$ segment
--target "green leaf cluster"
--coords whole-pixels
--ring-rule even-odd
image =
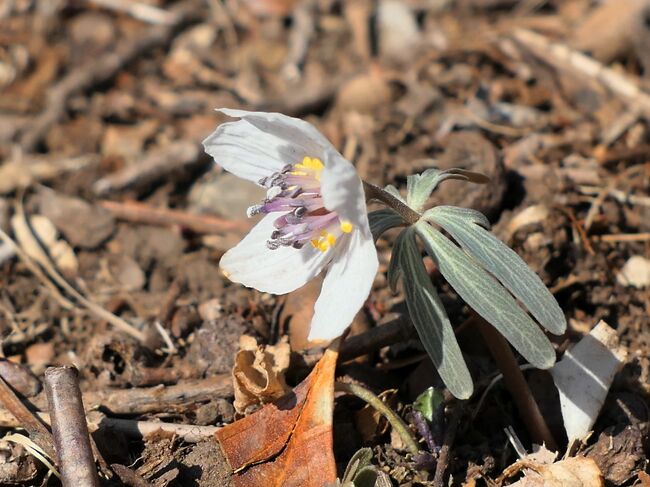
[[[447,179],[458,179],[482,184],[488,179],[479,174],[458,169],[443,171],[429,169],[423,173],[407,177],[407,197],[399,199],[422,217],[416,223],[408,225],[397,212],[388,208],[369,213],[371,229],[375,239],[390,228],[405,225],[394,246],[388,274],[389,284],[394,290],[400,277],[403,283],[408,311],[424,347],[451,393],[462,400],[470,397],[473,391],[472,379],[457,342],[448,316],[424,266],[418,240],[437,266],[441,274],[465,302],[494,327],[535,367],[547,369],[555,363],[555,350],[538,324],[553,334],[562,334],[566,328],[566,321],[561,308],[541,280],[514,251],[489,232],[489,222],[480,212],[451,206],[440,206],[424,211],[424,206],[438,184]],[[395,196],[396,189],[391,187],[388,191]]]

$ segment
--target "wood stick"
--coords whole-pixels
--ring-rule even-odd
[[[650,116],[650,95],[641,89],[636,81],[631,77],[609,68],[592,58],[561,43],[551,41],[544,36],[525,29],[517,29],[512,36],[515,40],[535,55],[556,68],[556,69],[569,72],[596,80],[633,108],[640,110],[646,117]]]
[[[49,404],[50,416],[59,467],[62,478],[63,487],[99,487],[99,481],[92,451],[80,389],[77,369],[70,366],[48,368],[45,373],[45,388]]]
[[[134,223],[153,225],[177,225],[199,234],[214,234],[232,231],[237,232],[245,232],[250,229],[250,224],[245,221],[234,221],[206,215],[197,215],[182,211],[162,208],[155,208],[143,203],[135,201],[120,202],[108,201],[101,201],[100,205],[109,211],[117,219]]]

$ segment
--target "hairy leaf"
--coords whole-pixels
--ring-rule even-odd
[[[415,226],[416,231],[422,239],[427,251],[437,264],[443,276],[465,301],[480,315],[491,324],[534,366],[544,369],[550,368],[555,363],[555,352],[548,339],[537,325],[493,276],[479,266],[477,262],[442,234],[425,221],[420,221]]]
[[[406,301],[410,316],[426,351],[432,360],[442,379],[452,394],[458,398],[465,399],[469,398],[473,391],[472,379],[464,360],[447,315],[426,271],[415,241],[414,227],[409,227],[400,234],[393,250],[393,259],[397,258],[397,271],[402,275],[406,296]]]
[[[426,212],[424,217],[442,227],[470,254],[488,271],[492,274],[525,306],[544,328],[555,334],[562,334],[566,329],[566,320],[560,306],[541,280],[516,253],[491,233],[475,224],[485,226],[485,217],[478,212],[450,206],[439,206]]]
[[[422,212],[424,205],[432,193],[441,182],[448,179],[462,180],[479,184],[484,184],[488,182],[489,178],[482,174],[458,168],[453,168],[445,170],[440,170],[433,168],[429,168],[420,175],[407,176],[407,203],[415,212]]]
[[[370,212],[369,212],[368,216],[371,232],[375,241],[377,241],[384,232],[392,228],[405,225],[406,223],[402,217],[397,212],[390,208],[382,208],[382,209]]]

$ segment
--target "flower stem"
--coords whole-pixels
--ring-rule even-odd
[[[421,215],[412,209],[407,205],[391,194],[380,187],[362,180],[367,200],[375,199],[385,204],[394,210],[410,224],[415,224],[420,219]]]
[[[335,384],[335,391],[346,392],[354,395],[366,402],[384,416],[399,435],[409,451],[414,455],[418,453],[420,449],[416,441],[412,435],[408,427],[400,417],[377,396],[372,392],[364,387],[357,384],[338,381]]]
[[[550,450],[557,451],[558,446],[544,418],[520,369],[510,346],[503,336],[487,322],[479,317],[478,322],[478,328],[502,374],[506,386],[511,394],[519,412],[534,442],[538,444],[545,444]]]

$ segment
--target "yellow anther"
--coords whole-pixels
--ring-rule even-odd
[[[341,231],[345,233],[349,233],[352,231],[353,227],[352,223],[348,221],[342,221],[340,225],[340,227]]]
[[[335,236],[331,234],[327,234],[326,239],[329,245],[334,245],[335,241],[336,243],[336,238]]]
[[[318,248],[321,252],[325,252],[329,249],[330,245],[327,241],[321,241],[318,246]]]
[[[319,246],[319,240],[317,239],[313,239],[310,241],[311,245],[315,248],[318,248]]]
[[[322,170],[324,166],[322,162],[317,158],[313,158],[306,156],[303,160],[301,165],[306,168],[312,169],[318,171]],[[297,168],[300,165],[296,165]]]

